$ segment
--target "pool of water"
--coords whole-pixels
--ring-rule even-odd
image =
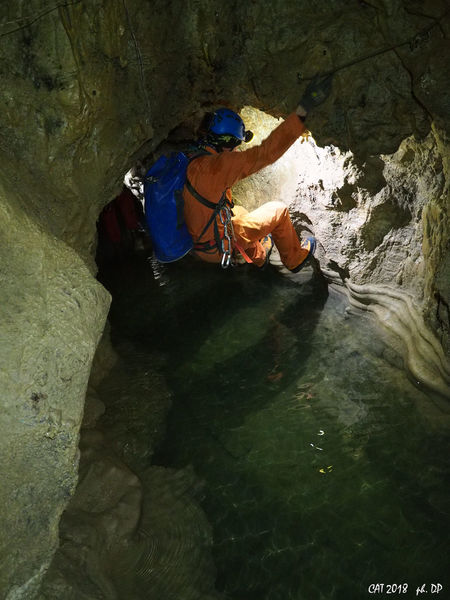
[[[101,275],[102,282],[114,294],[110,318],[113,340],[119,348],[125,339],[128,352],[135,352],[134,371],[145,373],[147,356],[156,350],[161,358],[159,368],[173,397],[165,436],[151,462],[180,469],[190,465],[203,485],[201,505],[213,529],[213,552],[217,573],[216,589],[232,600],[344,600],[395,595],[413,599],[419,586],[440,598],[450,598],[449,566],[449,418],[444,406],[411,382],[373,317],[350,311],[345,296],[313,279],[296,285],[275,271],[238,268],[225,272],[216,266],[187,261],[165,267],[143,259]]]

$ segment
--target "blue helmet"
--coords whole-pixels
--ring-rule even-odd
[[[242,142],[242,141],[246,140],[246,135],[244,122],[238,114],[231,110],[226,108],[220,108],[214,112],[209,128],[209,132],[218,135],[229,135],[233,136]]]

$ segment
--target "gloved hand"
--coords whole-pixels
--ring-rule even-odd
[[[302,108],[307,112],[324,102],[328,97],[331,91],[332,83],[332,73],[331,75],[325,76],[316,75],[308,85],[301,99],[297,108],[297,115]]]

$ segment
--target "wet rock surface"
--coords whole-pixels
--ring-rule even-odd
[[[329,203],[326,221],[311,203],[304,207],[305,186],[296,201],[298,221],[322,237],[321,225],[333,233],[324,245],[328,259],[357,283],[395,281],[395,287],[412,293],[426,320],[448,349],[449,305],[448,221],[449,139],[448,61],[450,14],[445,0],[306,3],[223,3],[198,0],[194,2],[76,1],[51,5],[41,1],[10,1],[0,6],[1,87],[0,146],[1,274],[2,337],[3,419],[2,430],[2,500],[21,516],[12,536],[10,514],[0,531],[3,555],[8,556],[0,578],[0,592],[8,598],[32,598],[55,547],[58,518],[72,493],[76,477],[78,435],[90,364],[108,309],[108,296],[92,278],[96,219],[102,207],[120,191],[124,172],[137,160],[156,150],[172,131],[186,137],[193,134],[204,110],[228,102],[234,109],[249,104],[277,117],[291,111],[314,73],[336,71],[332,97],[311,116],[308,125],[320,145],[333,143],[340,155],[351,149],[356,164],[341,181]],[[355,228],[348,217],[356,211],[360,220]],[[386,160],[382,156],[395,153],[398,158]]]
[[[191,468],[176,470],[150,465],[155,446],[164,436],[166,419],[170,404],[170,395],[157,371],[159,358],[155,355],[144,374],[138,366],[149,357],[137,355],[135,349],[126,344],[118,345],[119,355],[114,351],[107,331],[96,354],[88,391],[80,442],[80,461],[78,486],[61,520],[60,527],[60,545],[43,580],[38,598],[42,600],[64,599],[84,600],[149,597],[154,598],[220,600],[214,589],[215,569],[211,555],[212,538],[211,527],[199,505],[202,494],[202,483]]]

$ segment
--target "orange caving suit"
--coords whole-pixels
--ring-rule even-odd
[[[294,112],[284,121],[259,145],[243,151],[230,152],[226,151],[219,153],[211,147],[206,148],[211,154],[198,157],[188,165],[187,178],[195,190],[202,196],[211,202],[218,203],[225,189],[230,205],[232,202],[231,187],[240,180],[273,163],[282,156],[285,152],[305,130],[305,126],[296,114]],[[239,206],[235,206],[232,211],[232,222],[236,240],[258,267],[265,263],[265,251],[259,240],[271,233],[283,263],[287,268],[292,269],[299,265],[309,253],[303,248],[290,219],[287,207],[281,202],[269,202],[250,212]],[[213,212],[193,197],[185,187],[183,191],[185,222],[195,244]],[[212,253],[196,252],[197,257],[209,262],[221,262],[221,253],[217,249]],[[199,242],[214,241],[213,225],[212,223]],[[219,232],[223,237],[223,227],[219,219]]]

